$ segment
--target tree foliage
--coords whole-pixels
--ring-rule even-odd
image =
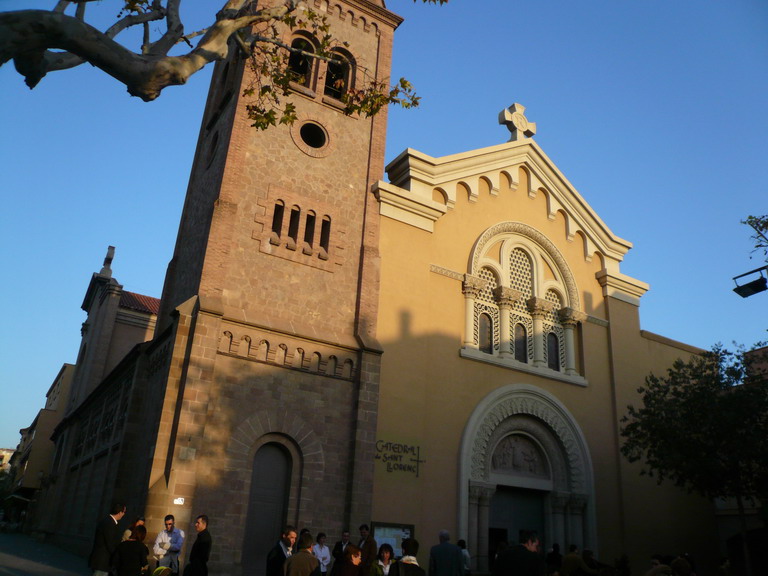
[[[642,473],[657,478],[659,483],[667,479],[683,489],[709,497],[765,498],[768,494],[768,385],[765,349],[749,352],[741,350],[732,352],[718,345],[710,351],[686,361],[677,360],[664,377],[648,375],[645,386],[637,389],[642,398],[642,407],[628,406],[628,412],[622,419],[623,454],[632,462],[642,461]]]
[[[768,215],[757,216],[751,215],[741,222],[744,224],[748,224],[754,231],[754,233],[751,237],[755,244],[755,251],[762,251],[764,256],[768,261]]]
[[[60,0],[52,10],[25,10],[0,13],[0,66],[11,60],[30,88],[34,88],[48,73],[68,69],[87,62],[125,84],[130,94],[146,101],[154,100],[169,86],[184,84],[194,74],[213,62],[226,58],[232,50],[239,50],[247,56],[251,68],[255,73],[255,84],[246,90],[248,113],[255,127],[264,128],[281,123],[292,123],[296,117],[292,104],[286,99],[292,79],[286,65],[292,48],[283,42],[284,30],[310,30],[319,43],[312,57],[329,59],[338,44],[325,17],[299,0],[276,0],[256,3],[250,0],[229,0],[212,16],[209,27],[191,32],[185,31],[180,12],[181,0],[122,0],[116,3],[117,16],[111,25],[101,31],[85,21],[87,9],[92,0]],[[372,116],[390,103],[410,107],[418,105],[418,98],[409,83],[403,79],[390,86],[389,80],[371,78],[367,70],[361,69],[363,81],[341,95],[345,113]],[[125,44],[118,41],[128,30],[141,29],[141,41],[131,49],[129,38]],[[444,4],[449,0],[420,0],[429,4]],[[183,47],[187,52],[172,55]]]

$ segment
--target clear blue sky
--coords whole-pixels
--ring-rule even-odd
[[[536,140],[615,234],[634,243],[621,271],[652,286],[641,302],[641,328],[707,349],[716,342],[752,344],[767,337],[768,292],[744,300],[733,293],[733,276],[765,264],[760,254],[751,258],[750,229],[739,222],[749,214],[768,214],[768,187],[764,179],[768,155],[768,2],[757,0],[721,2],[651,0],[624,2],[613,0],[452,0],[444,7],[431,7],[405,0],[387,0],[388,8],[407,18],[396,34],[393,76],[411,79],[423,99],[419,110],[391,110],[387,158],[392,159],[407,146],[437,156],[503,143],[509,134],[496,120],[499,111],[517,101],[525,106],[530,120],[538,124]],[[85,314],[79,309],[92,273],[100,269],[108,244],[116,246],[113,274],[127,290],[160,297],[166,264],[171,256],[210,74],[204,71],[183,87],[169,88],[156,103],[144,103],[128,96],[123,86],[90,66],[52,74],[31,92],[9,63],[0,68],[0,257],[3,330],[0,334],[0,447],[15,447],[19,428],[30,425],[62,363],[75,361]],[[0,11],[35,6],[50,8],[55,2],[0,0]],[[188,30],[204,21],[203,14],[193,13]],[[104,2],[110,14],[118,12],[111,2]]]

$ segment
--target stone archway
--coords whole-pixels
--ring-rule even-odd
[[[458,515],[460,533],[466,535],[470,552],[477,560],[477,571],[488,570],[488,558],[491,503],[499,487],[535,490],[544,495],[544,542],[574,543],[593,550],[597,548],[595,524],[593,476],[591,459],[585,439],[575,419],[560,401],[550,393],[532,385],[516,384],[497,389],[483,399],[470,416],[462,438],[459,467],[460,494]]]

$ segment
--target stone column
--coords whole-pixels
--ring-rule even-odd
[[[545,354],[546,339],[543,327],[543,322],[547,315],[550,313],[554,306],[551,302],[537,297],[532,297],[527,302],[528,309],[533,321],[533,336],[534,350],[533,367],[546,367],[547,365]]]
[[[581,494],[571,494],[568,505],[569,512],[568,516],[569,526],[569,542],[577,544],[582,550],[585,546],[584,537],[584,522],[585,518],[584,513],[588,497]]]
[[[559,318],[564,330],[565,361],[566,361],[565,371],[566,375],[577,375],[576,364],[575,329],[578,324],[586,319],[586,314],[569,307],[563,308],[559,311]]]
[[[489,543],[489,528],[490,506],[491,500],[496,490],[495,487],[485,487],[481,492],[479,504],[479,531],[478,546],[480,550],[477,560],[477,570],[480,572],[487,572],[490,567],[488,555]]]
[[[553,492],[550,497],[551,498],[552,520],[552,539],[550,543],[559,543],[562,551],[567,551],[567,545],[571,542],[570,535],[566,530],[567,525],[566,520],[567,507],[569,500],[569,493]]]
[[[494,294],[500,313],[500,324],[499,328],[500,344],[500,357],[505,358],[514,357],[514,351],[511,347],[511,342],[513,342],[513,336],[510,324],[510,317],[511,309],[514,304],[523,294],[519,291],[503,286],[499,286],[494,290]]]
[[[471,558],[475,559],[475,569],[479,571],[479,559],[481,551],[479,547],[480,534],[479,523],[479,504],[482,488],[478,486],[469,486],[469,500],[467,545]]]
[[[476,299],[486,282],[482,279],[465,273],[462,285],[462,292],[465,298],[465,312],[464,347],[478,349],[478,344],[475,340],[474,335],[474,308]]]

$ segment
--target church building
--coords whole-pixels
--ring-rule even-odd
[[[422,543],[422,566],[441,528],[466,541],[477,572],[486,572],[500,541],[516,542],[520,529],[536,529],[544,546],[576,544],[609,565],[626,553],[636,575],[648,569],[650,554],[691,552],[703,568],[715,566],[719,553],[713,504],[644,477],[620,455],[620,419],[649,372],[661,373],[677,359],[700,350],[640,329],[640,301],[649,286],[620,272],[620,264],[632,245],[612,232],[535,141],[535,126],[517,103],[499,113],[499,143],[442,158],[408,148],[385,167],[386,110],[371,118],[344,114],[340,94],[369,80],[389,83],[392,41],[400,19],[379,0],[308,0],[308,4],[327,15],[334,35],[342,41],[332,60],[291,56],[296,123],[260,131],[250,126],[241,94],[252,79],[245,59],[236,52],[215,67],[175,247],[159,303],[151,301],[151,337],[137,330],[131,348],[121,339],[121,360],[102,349],[100,370],[78,365],[68,414],[56,430],[55,477],[45,501],[57,502],[43,522],[56,541],[87,554],[95,525],[115,499],[127,502],[127,519],[144,514],[152,539],[170,512],[192,542],[194,517],[207,513],[214,541],[211,574],[264,575],[265,558],[285,523],[327,533],[330,540],[367,522],[379,543],[413,535]],[[117,290],[110,265],[90,283],[82,358],[109,342],[110,327],[90,312]],[[285,31],[284,43],[311,54],[317,42],[307,31]]]

